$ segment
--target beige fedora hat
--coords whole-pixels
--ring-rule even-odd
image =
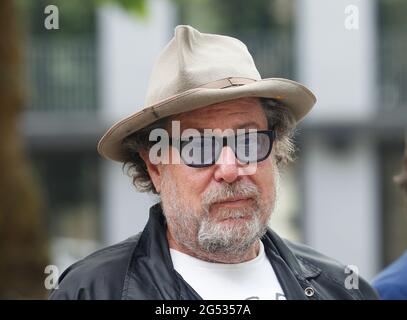
[[[246,46],[236,38],[220,35],[202,33],[190,26],[180,25],[175,28],[175,34],[159,56],[154,66],[150,80],[145,105],[132,114],[113,125],[104,135],[99,142],[98,151],[101,155],[109,159],[122,162],[128,160],[122,149],[122,142],[125,137],[145,127],[162,118],[224,101],[245,97],[261,97],[278,99],[291,111],[298,123],[310,110],[316,102],[314,94],[304,86],[294,81],[280,78],[270,78],[262,79]]]

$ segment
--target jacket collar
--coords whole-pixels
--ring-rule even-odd
[[[309,288],[311,286],[309,280],[319,275],[321,271],[318,268],[306,263],[294,254],[283,240],[274,232],[269,228],[261,240],[263,241],[266,253],[284,292],[287,300],[309,300],[305,293]],[[312,297],[312,299],[319,299],[318,295]]]
[[[125,283],[122,298],[127,299],[154,299],[177,300],[181,298],[180,294],[181,290],[179,281],[176,273],[173,267],[166,236],[166,221],[162,211],[160,202],[150,208],[149,219],[142,233],[131,258],[125,279]],[[140,289],[143,295],[142,298],[138,296]]]
[[[296,277],[301,280],[305,280],[313,278],[319,276],[322,270],[316,266],[309,263],[302,258],[295,255],[292,251],[287,245],[287,243],[272,230],[268,229],[265,237],[269,239],[269,247],[274,250],[276,254],[281,256],[283,260],[287,263],[288,267],[292,270]]]

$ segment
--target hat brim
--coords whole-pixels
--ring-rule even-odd
[[[273,98],[277,99],[290,110],[298,123],[311,109],[316,102],[316,98],[312,92],[307,88],[299,83],[291,80],[279,78],[267,78],[247,84],[219,89],[205,88],[195,88],[173,96],[169,98],[147,107],[127,117],[116,123],[103,135],[98,144],[98,152],[105,158],[121,162],[127,161],[127,155],[123,152],[122,145],[123,139],[129,135],[145,127],[162,118],[192,110],[225,101],[246,97],[256,97]]]

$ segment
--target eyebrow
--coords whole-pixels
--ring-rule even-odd
[[[242,124],[237,125],[230,129],[249,129],[253,128],[255,129],[259,129],[259,124],[253,121],[249,121]],[[200,133],[204,133],[204,131],[205,129],[209,129],[214,130],[214,128],[204,128],[195,127],[190,129],[194,129],[200,132]],[[185,130],[186,129],[181,129],[181,131]],[[224,128],[222,131],[225,130]]]

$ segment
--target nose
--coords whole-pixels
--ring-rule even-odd
[[[232,149],[226,145],[222,150],[218,160],[215,165],[215,169],[214,176],[215,180],[219,182],[223,180],[228,183],[232,183],[238,178],[239,174],[239,164]]]

